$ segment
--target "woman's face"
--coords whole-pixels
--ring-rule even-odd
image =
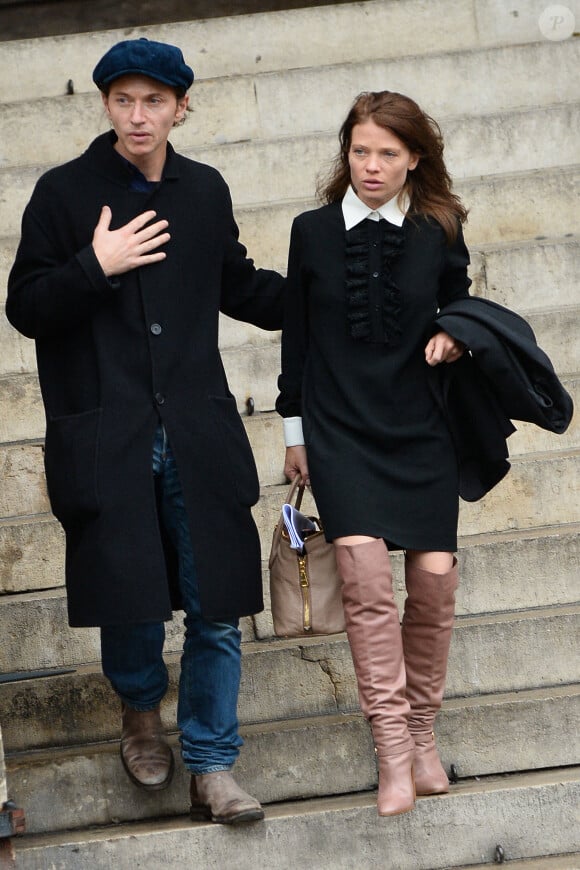
[[[398,194],[405,183],[408,171],[415,168],[419,160],[393,132],[378,125],[372,119],[353,127],[350,147],[348,157],[352,184],[359,198],[370,208],[375,210]]]

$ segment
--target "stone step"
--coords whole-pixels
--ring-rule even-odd
[[[537,452],[550,451],[556,448],[565,449],[574,449],[580,446],[580,421],[575,413],[566,432],[560,436],[542,429],[532,424],[516,421],[517,431],[509,437],[508,444],[511,457]],[[573,400],[575,408],[580,407],[580,377],[563,377],[561,379],[564,386],[571,396]]]
[[[350,90],[348,98],[338,103],[333,87],[337,68],[333,67],[327,85],[328,97],[319,96],[321,107],[334,106],[333,117],[320,118],[320,108],[298,113],[292,125],[286,126],[285,114],[272,118],[267,129],[263,124],[269,109],[256,107],[261,120],[248,125],[254,93],[251,80],[240,79],[238,84],[252,88],[244,97],[231,95],[232,81],[227,82],[223,112],[230,125],[239,121],[247,125],[243,129],[229,130],[222,117],[213,118],[218,95],[209,98],[207,112],[199,111],[210,130],[198,129],[190,116],[187,124],[172,133],[174,147],[192,157],[214,165],[223,172],[230,186],[236,209],[262,202],[307,199],[314,197],[315,179],[335,156],[337,131],[357,89]],[[531,171],[578,162],[577,152],[566,131],[578,126],[579,103],[566,103],[566,93],[556,96],[543,106],[540,99],[506,106],[491,106],[474,116],[472,104],[464,112],[454,103],[428,107],[441,123],[445,137],[448,166],[456,181],[501,172]],[[51,106],[52,125],[44,133],[42,152],[38,154],[36,130],[38,114],[45,111],[44,104],[30,106],[29,131],[19,103],[4,109],[0,126],[0,141],[12,142],[13,153],[5,145],[0,157],[0,174],[3,196],[0,211],[0,236],[16,234],[22,212],[37,179],[50,165],[64,162],[80,153],[94,137],[109,128],[97,93],[86,96],[53,100]],[[1,130],[12,131],[17,123],[22,132],[17,139]],[[556,151],[550,147],[554,137],[564,144]],[[238,113],[231,113],[232,100],[241,107]],[[473,150],[472,141],[477,141],[484,146]],[[481,94],[482,82],[476,82],[476,93]],[[338,67],[350,75],[351,66]],[[321,70],[309,70],[308,75],[316,76]],[[278,104],[272,98],[272,113]],[[536,51],[536,47],[528,46],[527,51]],[[407,91],[420,99],[415,91]]]
[[[422,57],[422,77],[417,79],[417,56],[391,61],[383,59],[358,63],[343,63],[197,82],[192,93],[195,110],[184,127],[175,131],[172,138],[178,149],[266,139],[257,151],[252,145],[236,145],[227,162],[228,149],[208,153],[209,162],[224,166],[237,206],[260,201],[312,197],[312,177],[336,152],[330,140],[309,140],[310,149],[304,147],[304,136],[325,131],[335,136],[356,93],[389,82],[392,89],[413,95],[437,120],[460,115],[449,128],[451,168],[455,174],[470,176],[493,172],[538,167],[538,141],[548,128],[565,143],[571,139],[565,134],[578,108],[553,105],[577,101],[574,74],[580,52],[575,41],[555,43],[546,40],[538,44],[510,46],[481,50],[474,64],[472,50]],[[31,102],[26,113],[18,103],[4,107],[3,122],[10,133],[17,126],[21,133],[17,140],[10,134],[1,136],[0,167],[16,163],[27,168],[3,171],[2,185],[6,206],[0,210],[0,236],[13,232],[7,218],[11,209],[20,215],[36,178],[50,164],[63,162],[83,150],[95,135],[109,128],[97,92],[51,99],[51,126],[43,131],[42,154],[22,143],[37,143],[37,118],[46,110],[43,101]],[[547,161],[574,162],[573,145],[559,149],[557,154],[546,144]],[[485,143],[495,141],[499,133],[502,147],[499,156],[493,147],[470,148],[474,136]],[[267,140],[294,137],[279,148],[269,148]],[[542,129],[541,107],[547,107],[548,117]],[[257,179],[268,178],[268,191],[263,190]],[[432,80],[448,84],[432,91]],[[263,148],[269,149],[270,158],[264,162]],[[463,88],[454,87],[460,76]],[[263,171],[274,162],[273,171]],[[282,165],[283,171],[274,171],[276,165]],[[288,171],[294,164],[298,172]]]
[[[118,40],[142,36],[179,45],[194,68],[197,83],[208,78],[245,75],[319,65],[360,61],[362,42],[366,57],[392,58],[478,48],[513,43],[537,42],[541,35],[538,31],[536,6],[532,0],[520,0],[517,17],[498,2],[481,2],[476,9],[458,0],[400,0],[395,4],[386,0],[366,1],[364,6],[358,3],[211,19],[101,32],[74,34],[58,37],[16,40],[0,44],[0,102],[59,96],[65,93],[67,81],[73,78],[75,93],[93,91],[92,68],[103,53]],[[24,64],[27,70],[25,80],[18,74]],[[415,26],[420,14],[421,27]]]
[[[576,287],[580,282],[580,240],[572,234],[559,238],[552,238],[479,247],[472,246],[470,272],[473,282],[472,293],[488,298],[528,315],[536,311],[541,312],[551,307],[565,307],[577,303]],[[15,332],[5,318],[0,317],[0,344],[3,350],[0,366],[0,373],[31,371],[35,368],[34,343]],[[262,344],[271,336],[252,326],[220,315],[220,346],[230,348],[246,343]],[[17,238],[0,238],[0,304],[4,306],[9,270],[16,254]],[[286,264],[281,260],[275,267],[284,273]]]
[[[542,540],[546,534],[561,534],[558,524],[570,524],[577,523],[578,451],[568,451],[551,456],[515,458],[508,476],[478,504],[461,503],[459,529],[461,546],[474,546],[489,539],[486,535],[500,533],[497,539],[511,541],[512,536]],[[16,594],[22,592],[55,588],[63,585],[64,536],[58,522],[47,513],[0,520],[0,593]],[[267,560],[270,550],[272,535],[288,490],[285,484],[263,488],[261,500],[253,511],[261,537],[263,559]],[[43,498],[41,479],[30,474],[31,486],[36,498]],[[307,498],[304,503],[307,513],[317,513],[316,506]],[[481,604],[470,603],[466,612],[480,612]],[[551,525],[557,526],[551,533],[545,527]],[[482,609],[493,609],[490,601]],[[571,600],[577,600],[579,596],[577,592]]]
[[[580,560],[580,524],[468,536],[459,539],[458,555],[460,582],[456,597],[456,612],[459,617],[571,604],[580,601],[580,578],[577,571]],[[256,635],[259,639],[269,639],[274,633],[270,609],[269,576],[266,564],[264,574],[265,611],[254,616]],[[395,599],[402,612],[405,597],[404,574],[404,561],[402,553],[392,553]],[[550,583],[546,585],[546,568],[549,564]]]
[[[100,661],[100,644],[98,628],[72,628],[68,625],[64,584],[64,567],[61,567],[57,587],[34,592],[3,595],[1,601],[0,618],[6,650],[11,650],[6,656],[2,655],[2,667],[5,672],[18,672],[56,667],[60,668],[83,663]],[[166,623],[166,651],[173,652],[181,649],[183,637],[183,614],[176,611],[174,619]],[[246,617],[239,621],[243,639],[245,643],[254,639],[255,635],[252,617]],[[23,638],[18,639],[17,631],[25,626],[36,642],[27,647]],[[10,611],[16,622],[10,626],[4,619]],[[43,539],[36,544],[44,544]],[[55,530],[60,530],[57,524]]]
[[[458,182],[454,187],[470,210],[470,217],[465,229],[465,235],[470,249],[488,244],[498,246],[502,243],[530,241],[537,237],[558,236],[580,233],[580,223],[577,217],[576,203],[580,168],[567,168],[489,177]],[[236,213],[242,239],[256,262],[262,264],[283,262],[293,218],[298,214],[315,206],[314,200],[238,209]]]
[[[337,126],[305,133],[299,127],[282,138],[272,133],[272,139],[260,139],[260,130],[232,136],[230,144],[217,141],[211,133],[197,128],[190,117],[185,125],[172,132],[172,141],[177,150],[191,158],[214,166],[221,171],[230,186],[234,203],[239,207],[265,200],[276,201],[309,197],[313,195],[318,174],[327,167],[337,151]],[[580,104],[563,102],[555,105],[533,105],[522,109],[479,115],[437,117],[444,135],[446,162],[454,180],[496,173],[501,166],[503,172],[524,171],[577,163],[578,156],[573,137],[566,136],[568,130],[578,127],[580,120]],[[4,107],[0,123],[0,140],[3,144],[0,159],[5,187],[9,189],[11,176],[20,174],[19,167],[31,167],[25,174],[32,182],[43,169],[72,159],[83,151],[93,138],[110,128],[97,93],[79,97],[62,97],[51,101],[52,124],[43,134],[43,148],[40,156],[36,136],[37,118],[46,108],[43,100],[23,106],[17,103]],[[17,123],[22,135],[17,138],[8,135]],[[557,151],[551,147],[555,138],[563,144]],[[481,145],[473,149],[474,140]]]
[[[3,350],[0,362],[0,377],[6,374],[22,372],[31,372],[36,370],[36,359],[34,342],[19,333],[13,328],[5,317],[3,312],[5,299],[1,299],[2,313],[0,317],[0,344]],[[270,345],[278,346],[280,333],[276,331],[265,331],[246,323],[232,319],[220,314],[219,327],[219,345],[225,355],[238,349],[250,352],[253,349],[259,350]],[[1,291],[5,291],[5,284]]]
[[[548,311],[529,313],[526,318],[535,333],[538,343],[550,358],[556,370],[561,376],[574,373],[580,373],[580,305],[576,304],[560,308],[552,308]]]
[[[459,535],[464,536],[577,522],[580,485],[580,472],[579,451],[572,450],[513,458],[511,469],[505,478],[480,501],[472,503],[461,502],[459,516]],[[262,538],[262,548],[265,555],[269,552],[272,534],[287,493],[287,486],[273,486],[263,489],[262,497],[255,509],[255,516]]]
[[[356,63],[331,65],[266,74],[253,79],[256,89],[256,105],[259,110],[261,138],[322,130],[337,131],[355,95],[364,90],[382,90],[387,82],[391,90],[410,95],[435,118],[453,115],[484,115],[525,107],[576,101],[578,96],[574,80],[566,82],[561,79],[568,74],[573,77],[580,51],[574,39],[556,44],[548,42],[485,49],[475,52],[471,49],[420,57],[413,55],[394,60],[379,58]],[[434,80],[439,83],[435,90],[432,86]]]
[[[38,380],[36,373],[26,373],[21,375],[0,377],[0,443],[44,437],[45,427],[45,418]]]
[[[535,857],[512,861],[510,860],[509,864],[510,870],[580,870],[580,852],[556,855],[539,858]],[[489,866],[487,861],[485,864],[472,865],[455,868],[455,870],[476,870],[476,867]]]
[[[0,444],[0,471],[3,481],[3,486],[0,492],[0,516],[5,519],[50,512],[50,506],[46,489],[43,460],[43,440],[31,440],[26,442],[15,442]],[[246,416],[242,418],[249,436],[256,461],[261,485],[266,486],[284,483],[285,479],[282,472],[284,449],[281,421],[276,412],[266,412],[252,417]]]
[[[43,444],[42,439],[0,444],[0,473],[3,483],[0,493],[0,516],[6,518],[49,512],[50,508],[45,484]],[[284,451],[282,420],[276,412],[262,412],[249,417],[246,413],[242,417],[251,444],[262,486],[283,484],[285,480],[283,473]],[[517,430],[510,438],[508,444],[511,458],[532,453],[576,449],[580,448],[580,416],[575,414],[566,433],[559,436],[528,423],[517,423]],[[563,384],[571,395],[576,407],[580,407],[580,376],[563,378]]]
[[[271,411],[274,407],[278,393],[277,380],[280,369],[279,334],[266,333],[261,344],[249,343],[222,348],[221,353],[231,390],[236,397],[239,411],[245,414],[247,398],[252,398],[256,412]],[[38,382],[35,373],[6,373],[0,379],[0,443],[42,438],[45,430],[44,415]],[[580,307],[568,306],[541,313],[532,313],[527,318],[535,332],[539,344],[547,353],[560,376],[577,374],[580,370],[580,332],[577,327]],[[11,338],[19,345],[26,342],[12,329]],[[573,429],[568,439],[574,441]]]
[[[141,794],[124,778],[118,756],[119,715],[117,709],[112,714],[113,738],[110,742],[6,755],[7,775],[12,799],[26,809],[27,831],[35,833],[148,818],[154,815],[175,815],[187,812],[187,774],[180,764],[173,784],[162,796],[156,795],[142,801]],[[480,698],[472,702],[463,700],[443,709],[438,727],[438,744],[442,762],[448,771],[453,763],[459,778],[563,766],[580,757],[580,740],[575,725],[580,709],[580,688],[572,687]],[[236,769],[246,788],[264,803],[353,792],[377,787],[371,733],[361,713],[313,717],[243,726],[245,745]],[[55,798],[48,806],[44,797],[49,791]],[[171,739],[179,756],[176,735]],[[59,808],[58,820],[54,816],[55,802]],[[547,717],[550,722],[549,734],[544,726]]]
[[[0,444],[0,477],[2,481],[0,492],[0,517],[6,518],[51,512],[45,483],[43,441],[34,441]],[[282,471],[284,458],[284,449],[281,418],[274,412],[242,417],[247,431],[257,464],[259,477],[262,485],[281,484],[285,479]]]
[[[6,776],[5,762],[2,730],[0,726],[0,804],[3,806],[8,799]]]
[[[555,597],[567,603],[557,606],[534,606],[534,582],[529,595],[526,591],[526,565],[533,563],[533,552],[543,553],[543,548],[532,541],[530,547],[532,556],[523,561],[523,571],[518,570],[513,582],[521,584],[519,595],[505,592],[489,606],[493,613],[471,616],[459,616],[453,649],[458,662],[474,658],[473,644],[480,644],[474,672],[459,668],[449,686],[451,694],[470,694],[474,691],[508,691],[575,680],[574,666],[578,651],[568,654],[565,636],[573,637],[580,610],[578,599],[578,578],[570,575],[578,550],[578,532],[551,540],[545,549],[548,554],[555,553],[554,567],[550,564],[550,586],[556,589]],[[32,593],[3,596],[0,612],[0,635],[3,639],[3,669],[11,673],[53,668],[74,667],[87,662],[98,662],[100,657],[97,629],[70,628],[67,624],[64,590],[55,589]],[[468,552],[466,562],[465,598],[460,593],[458,613],[465,612],[465,601],[478,598],[469,594],[477,578],[469,575],[472,565],[484,564],[493,557],[493,546],[479,558]],[[176,614],[176,618],[167,624],[166,653],[180,652],[183,632],[181,614]],[[505,654],[514,664],[514,673],[506,676],[500,672],[503,662],[495,659],[494,644],[507,644],[507,630],[514,636],[514,651],[506,649]],[[510,573],[484,576],[492,591],[509,588]],[[397,562],[397,599],[400,604],[403,596],[399,556]],[[252,619],[244,620],[244,641],[254,637]],[[310,638],[310,643],[321,650],[329,642],[324,638]],[[513,599],[532,610],[509,612]],[[298,643],[274,641],[274,649],[294,648]],[[261,642],[256,649],[245,647],[246,654],[265,651]],[[257,636],[266,637],[266,623],[262,622]],[[563,661],[551,662],[561,648]],[[493,601],[492,597],[480,593],[479,601]],[[525,547],[521,543],[511,552],[521,554]],[[563,564],[563,580],[559,582],[558,567]],[[535,641],[530,634],[532,628],[539,634]],[[533,565],[535,578],[540,572],[538,566]],[[550,672],[546,672],[546,661],[550,661]],[[566,544],[570,547],[570,555],[565,554]],[[547,561],[542,561],[545,575]],[[342,634],[340,643],[345,644]]]
[[[574,289],[580,277],[580,258],[578,254],[578,240],[574,238],[508,245],[493,249],[473,250],[471,272],[474,283],[472,290],[475,294],[487,297],[525,313],[528,318],[536,312],[543,315],[549,306],[562,308],[562,317],[566,316],[565,308],[575,301]],[[34,343],[14,330],[5,318],[0,317],[0,343],[3,349],[0,365],[0,375],[34,371],[36,366]],[[272,352],[272,347],[279,339],[278,333],[267,333],[249,325],[220,316],[220,345],[226,355],[235,353],[236,348],[265,348],[264,353]],[[4,302],[9,269],[15,254],[16,240],[6,239],[0,242],[0,301]],[[568,357],[578,358],[573,341],[570,350],[566,351]],[[573,320],[573,337],[577,332],[575,328],[575,309],[568,308]],[[556,350],[563,344],[559,341],[552,341]],[[19,415],[10,415],[11,420],[19,421]],[[546,330],[550,332],[549,316],[546,320]],[[565,369],[573,370],[568,362]],[[558,323],[556,334],[561,331]]]
[[[555,105],[530,107],[483,115],[438,117],[444,138],[446,163],[454,181],[496,174],[501,166],[501,172],[519,172],[577,164],[578,150],[573,142],[568,142],[567,132],[580,124],[580,103],[562,103]],[[311,197],[315,191],[317,176],[325,171],[337,153],[337,135],[339,125],[324,132],[315,131],[301,135],[299,130],[280,138],[244,141],[215,146],[198,147],[194,136],[187,133],[187,124],[180,129],[180,141],[173,140],[177,148],[187,156],[218,168],[228,182],[236,208],[252,205],[258,200],[279,201]],[[553,137],[561,138],[563,148],[553,151]],[[62,162],[56,146],[54,162]],[[20,164],[24,163],[23,154],[16,155]],[[35,163],[38,158],[32,152],[30,162]],[[263,186],[265,178],[269,181],[267,191]],[[473,148],[473,141],[480,143],[478,149]]]
[[[22,517],[18,522],[0,519],[0,594],[14,594],[34,590],[38,591],[64,586],[64,535],[58,523],[50,514],[30,517]]]
[[[465,536],[459,540],[460,557],[466,561],[462,569],[462,585],[458,601],[458,613],[477,613],[494,610],[499,604],[500,610],[571,602],[580,599],[577,574],[577,526],[572,524],[551,528],[534,528],[495,534]],[[0,521],[0,594],[14,594],[54,589],[64,586],[64,537],[58,522],[48,515]],[[286,489],[281,487],[275,506],[262,519],[263,558],[267,560],[274,526],[281,505],[286,496]],[[269,611],[254,617],[259,638],[269,637],[274,633]],[[546,561],[556,567],[550,586],[546,587],[542,564]],[[513,577],[514,565],[525,566],[525,586]],[[265,562],[264,585],[267,607],[269,599],[267,566]],[[512,565],[511,556],[513,547],[518,550],[518,559]],[[480,571],[487,579],[482,587],[478,581]],[[513,578],[510,585],[503,584],[505,576]],[[394,554],[395,571],[397,567],[398,554]],[[316,512],[315,505],[308,509]]]
[[[575,679],[575,659],[562,668],[546,668],[539,656],[546,653],[550,660],[571,641],[577,618],[577,605],[531,611],[457,620],[453,642],[446,693],[447,716],[458,717],[465,706],[476,707],[483,703],[482,694],[535,691],[533,667],[540,674],[548,697],[563,691],[567,681]],[[358,697],[350,652],[344,635],[294,640],[278,640],[258,643],[246,642],[243,647],[243,670],[239,706],[239,721],[244,725],[287,719],[358,712]],[[60,672],[5,682],[0,695],[0,719],[3,723],[5,748],[12,753],[58,746],[93,743],[118,737],[118,703],[98,665],[69,664]],[[170,677],[169,691],[163,706],[164,725],[174,731],[180,653],[174,652],[165,655]],[[466,750],[458,756],[462,770],[488,773],[505,768],[489,766],[475,770]],[[515,664],[509,676],[502,673],[507,658]],[[439,734],[453,734],[455,726],[438,726]],[[576,737],[562,743],[569,753]],[[535,631],[538,635],[539,651],[534,653]],[[493,694],[494,703],[507,701]],[[563,761],[541,762],[546,767]],[[513,629],[514,640],[511,646],[508,635]],[[167,646],[178,646],[172,637]],[[68,630],[63,626],[60,632],[64,638]],[[479,764],[488,756],[482,751]],[[538,758],[546,759],[547,748]]]
[[[508,243],[502,246],[492,245],[472,249],[473,266],[471,271],[474,282],[473,292],[520,312],[529,314],[535,311],[544,311],[552,306],[561,307],[577,303],[577,288],[580,284],[580,239],[569,233],[567,238]]]
[[[245,413],[247,398],[253,398],[256,411],[266,411],[273,408],[277,394],[277,376],[280,369],[279,333],[270,333],[238,323],[227,318],[221,318],[221,352],[231,388],[238,401],[240,413]],[[41,437],[44,432],[44,419],[38,386],[35,375],[36,361],[33,342],[21,335],[3,317],[0,321],[0,341],[3,351],[0,367],[0,408],[7,408],[0,426],[0,443]],[[536,334],[540,345],[548,354],[560,376],[580,371],[580,336],[577,328],[579,311],[578,306],[567,306],[525,315]],[[574,426],[567,436],[566,446],[572,446],[574,442]],[[539,444],[528,449],[540,450],[544,448]]]
[[[470,217],[465,232],[469,247],[532,240],[536,237],[563,236],[580,232],[576,209],[577,189],[580,170],[578,166],[573,166],[458,181],[454,188],[470,209]],[[263,204],[235,209],[242,240],[255,262],[264,267],[271,267],[286,262],[291,223],[296,215],[316,206],[313,199]],[[0,236],[13,237],[19,235],[21,214],[28,200],[33,182],[38,174],[37,170],[20,169],[7,171],[2,181],[6,182],[0,206]]]
[[[578,521],[578,505],[580,501],[580,451],[555,452],[546,460],[546,453],[533,456],[513,457],[511,472],[483,499],[474,503],[461,503],[459,519],[459,534],[464,535],[574,522]]]
[[[578,851],[580,847],[575,817],[580,795],[580,771],[572,766],[566,770],[545,771],[465,781],[454,786],[449,796],[420,798],[413,814],[378,821],[374,794],[357,794],[269,806],[264,824],[226,830],[210,823],[192,823],[186,817],[38,837],[26,837],[16,842],[19,870],[36,870],[40,866],[80,870],[130,866],[181,868],[190,866],[211,867],[235,867],[239,870],[272,867],[282,870],[353,870],[373,870],[396,856],[397,870],[423,870],[494,861],[498,844],[504,843],[510,859]],[[309,780],[322,769],[319,762],[308,773]]]

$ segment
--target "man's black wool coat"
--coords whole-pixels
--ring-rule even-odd
[[[160,418],[164,423],[177,460],[189,520],[204,616],[211,619],[249,614],[262,609],[259,540],[250,509],[260,496],[255,464],[235,402],[229,390],[218,348],[218,311],[268,329],[281,328],[283,279],[275,273],[254,268],[238,238],[228,188],[217,171],[176,154],[169,144],[163,182],[151,193],[129,191],[127,170],[113,148],[114,133],[99,136],[80,158],[48,172],[40,180],[24,213],[21,241],[9,281],[7,316],[16,329],[36,340],[38,370],[47,419],[45,463],[51,507],[66,531],[66,577],[71,625],[96,625],[169,619],[177,605],[175,555],[160,534],[151,465],[153,436]],[[149,208],[170,221],[166,260],[134,270],[108,281],[98,264],[90,242],[103,205],[111,206],[114,230]]]

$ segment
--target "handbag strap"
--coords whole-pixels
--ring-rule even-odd
[[[301,505],[305,489],[305,485],[302,481],[301,475],[297,474],[291,484],[286,499],[286,503],[292,504],[292,499],[296,496],[295,506],[298,511]],[[275,528],[269,562],[271,567],[276,548],[281,537],[284,521],[282,510],[280,514],[277,524]]]
[[[297,489],[298,491],[294,507],[298,510],[300,509],[305,489],[305,485],[302,481],[302,476],[298,473],[292,482],[287,495],[287,499],[286,503],[291,504]]]

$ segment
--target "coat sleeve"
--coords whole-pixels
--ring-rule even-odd
[[[8,319],[15,328],[29,338],[42,338],[73,329],[95,313],[113,297],[118,287],[118,282],[108,280],[101,268],[90,243],[76,251],[71,251],[67,231],[66,206],[57,189],[42,178],[38,183],[23,216],[21,238],[14,263],[9,276],[6,312]]]
[[[461,224],[459,224],[457,237],[451,245],[446,243],[444,250],[444,261],[439,283],[438,305],[441,310],[447,305],[456,300],[468,297],[471,280],[467,274],[467,269],[470,262],[470,256],[464,240]]]
[[[220,306],[221,312],[237,320],[247,322],[266,330],[279,330],[282,326],[285,278],[273,270],[256,269],[253,260],[247,257],[247,250],[239,241],[239,231],[233,215],[231,199],[228,188],[224,183],[226,202],[226,243],[222,273],[222,286]]]
[[[288,265],[288,270],[282,338],[282,371],[278,379],[279,395],[276,402],[276,409],[282,417],[302,416],[302,387],[308,344],[308,276],[305,264],[303,236],[298,220],[295,220],[292,227]]]

